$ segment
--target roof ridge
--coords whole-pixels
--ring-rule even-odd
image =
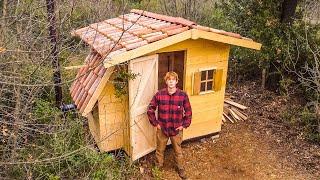
[[[166,21],[173,23],[180,24],[185,26],[189,26],[196,25],[196,23],[194,22],[181,17],[176,17],[164,15],[150,12],[143,10],[135,9],[133,9],[129,12],[145,16],[152,18],[153,18]]]

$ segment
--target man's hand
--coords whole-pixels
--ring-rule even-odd
[[[159,124],[155,127],[157,127],[157,129],[161,130],[161,128]]]
[[[179,127],[175,129],[177,130],[182,130],[183,128],[183,126],[179,126]]]

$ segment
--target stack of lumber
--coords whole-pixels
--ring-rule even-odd
[[[240,121],[244,121],[248,119],[248,116],[244,111],[249,108],[245,106],[235,102],[228,98],[227,97],[224,101],[224,106],[223,110],[222,123],[227,123],[225,122],[229,121],[232,123],[234,123]]]

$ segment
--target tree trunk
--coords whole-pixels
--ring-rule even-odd
[[[46,0],[47,5],[47,9],[49,26],[49,37],[51,44],[51,52],[53,71],[53,77],[55,93],[56,106],[58,107],[61,105],[62,101],[62,92],[61,81],[60,66],[58,58],[57,39],[56,28],[56,24],[55,11],[54,13],[55,7],[55,1],[53,0]]]
[[[316,119],[318,124],[317,125],[317,132],[320,133],[320,103],[317,103],[320,101],[317,100],[315,107],[315,111]]]
[[[287,23],[291,24],[293,21],[293,17],[294,19],[295,12],[298,2],[298,0],[284,0],[284,2],[282,4],[281,19],[281,23]]]
[[[0,25],[1,29],[0,31],[2,34],[0,38],[1,41],[4,42],[5,42],[6,32],[6,20],[7,12],[8,2],[7,0],[3,0],[2,9],[2,21]],[[2,42],[0,45],[3,45]],[[5,48],[4,46],[3,48]],[[1,53],[1,49],[0,51]]]
[[[7,0],[3,0],[2,8],[3,6],[2,11],[3,22],[5,22],[5,18],[7,15],[7,7],[8,1]]]
[[[15,106],[14,111],[12,116],[13,122],[13,130],[11,136],[12,143],[11,148],[11,161],[14,162],[16,158],[16,150],[18,145],[19,137],[20,126],[22,123],[21,118],[20,120],[22,100],[21,95],[21,86],[19,85],[22,81],[21,73],[20,75],[19,71],[21,68],[19,64],[20,63],[15,63],[14,62],[12,71],[14,72],[15,76],[13,76],[14,85],[15,84],[19,84],[13,86],[13,90],[15,98]],[[22,22],[17,22],[16,25],[16,30],[18,35],[18,39],[21,39],[22,31],[23,27],[21,23]],[[18,9],[16,7],[15,11],[15,15],[16,17],[18,13]],[[24,57],[19,54],[16,58],[19,59]],[[20,45],[17,45],[18,49],[20,49]],[[4,11],[3,15],[6,15],[6,12]],[[7,2],[5,2],[5,6],[7,6]],[[19,7],[19,4],[16,6]]]
[[[261,76],[262,80],[261,87],[263,89],[265,89],[266,79],[266,68],[263,68],[262,71],[262,78]]]
[[[18,143],[18,139],[20,127],[21,122],[20,118],[21,104],[21,88],[19,84],[17,87],[14,87],[15,93],[16,98],[15,107],[13,118],[14,119],[13,132],[12,139],[11,156],[11,160],[14,161],[16,157],[16,151]]]

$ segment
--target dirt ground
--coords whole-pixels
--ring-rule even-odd
[[[183,143],[182,145],[184,154],[186,171],[190,179],[320,179],[320,145],[308,142],[302,137],[300,132],[287,124],[281,120],[280,115],[289,101],[285,98],[268,91],[259,91],[258,86],[253,83],[249,83],[240,87],[232,88],[228,90],[235,97],[234,100],[249,107],[246,112],[251,115],[248,120],[235,123],[226,123],[222,126],[222,130],[219,134],[219,138],[215,139],[208,137]],[[154,158],[154,152],[141,159],[138,165],[141,170],[142,179],[175,179],[179,179],[178,174],[174,171],[173,149],[168,147],[165,154],[165,160],[164,169],[160,172],[152,173]],[[155,178],[155,175],[160,177]]]

